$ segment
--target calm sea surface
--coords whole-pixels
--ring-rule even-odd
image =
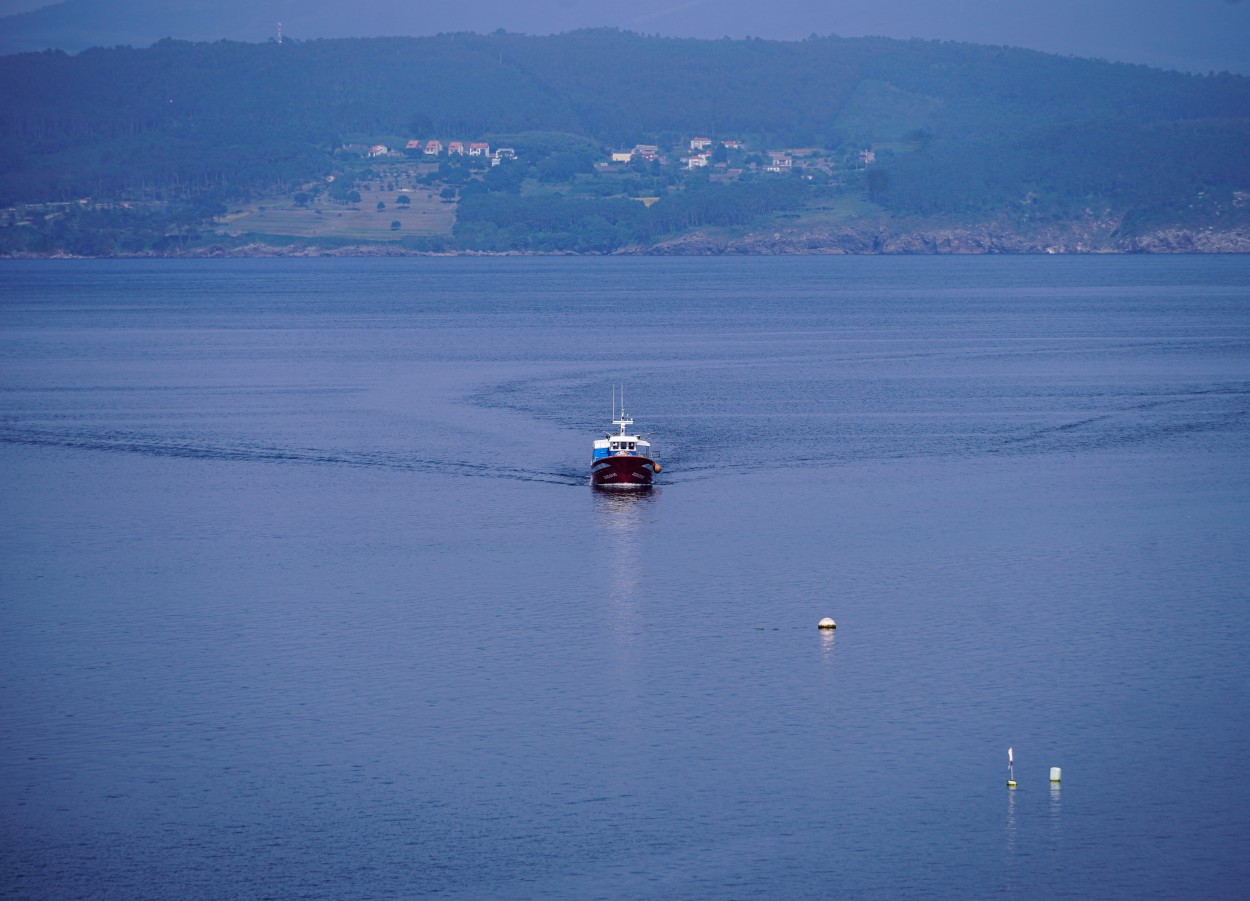
[[[3,263],[0,280],[0,895],[17,898],[1040,898],[1247,897],[1250,870],[1250,258],[880,258],[462,259]],[[665,470],[655,491],[633,497],[597,493],[586,484],[591,441],[609,428],[612,384],[622,384],[639,429],[653,434]],[[1006,789],[1008,746],[1019,789]]]

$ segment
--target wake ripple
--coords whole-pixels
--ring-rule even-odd
[[[501,464],[420,458],[403,454],[372,451],[330,451],[308,448],[284,448],[244,443],[224,444],[195,441],[184,438],[166,438],[116,430],[71,432],[35,429],[11,429],[0,430],[0,444],[20,445],[132,454],[158,458],[174,458],[213,461],[345,466],[409,472],[436,472],[470,477],[537,482],[560,485],[585,485],[588,477],[582,472],[540,470]]]

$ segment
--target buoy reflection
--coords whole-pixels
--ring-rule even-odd
[[[1016,850],[1016,836],[1017,830],[1015,806],[1017,792],[1009,790],[1007,794],[1006,841],[1006,849],[1009,854],[1014,854]]]
[[[827,665],[832,663],[834,651],[836,646],[836,630],[822,629],[819,630],[820,642],[820,657],[822,664]]]
[[[1060,783],[1054,782],[1050,786],[1049,810],[1050,828],[1052,839],[1056,843],[1062,838],[1061,801]]]

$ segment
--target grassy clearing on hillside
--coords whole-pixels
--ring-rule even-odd
[[[261,199],[218,220],[216,233],[233,237],[252,234],[353,241],[390,241],[407,236],[449,236],[455,221],[455,205],[438,197],[438,189],[423,182],[421,177],[436,170],[438,166],[412,161],[383,160],[364,166],[352,176],[351,182],[361,197],[360,202],[346,203],[334,200],[322,190],[327,185],[317,184],[306,186],[307,205],[295,204],[293,194]],[[397,230],[390,226],[397,221],[401,224]]]
[[[359,204],[344,205],[331,202],[313,203],[306,207],[300,207],[288,201],[255,204],[224,218],[217,227],[218,233],[234,236],[255,233],[304,237],[381,241],[406,236],[449,235],[455,218],[455,204],[443,202],[434,192],[420,190],[403,194],[411,200],[408,208],[394,201],[398,193],[369,192]],[[400,229],[392,229],[391,224],[397,220],[400,224]],[[385,204],[382,210],[375,208],[379,200]]]

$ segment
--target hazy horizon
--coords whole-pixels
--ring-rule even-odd
[[[1028,48],[1048,52],[1200,72],[1229,70],[1250,75],[1250,3],[1233,0],[1056,0],[1046,4],[1011,3],[1000,0],[936,0],[920,5],[911,0],[832,4],[815,0],[785,0],[765,6],[748,0],[638,0],[627,6],[596,0],[533,0],[523,6],[502,0],[478,0],[470,6],[453,7],[371,0],[348,7],[321,1],[263,0],[246,4],[185,2],[154,5],[142,0],[71,0],[57,4],[31,0],[0,0],[0,14],[8,15],[60,6],[73,25],[78,40],[103,44],[148,42],[161,38],[264,40],[275,32],[280,18],[286,35],[297,38],[425,35],[451,31],[491,32],[498,29],[529,34],[546,34],[592,27],[612,27],[672,37],[801,39],[812,34],[948,40]],[[30,39],[55,46],[55,29]],[[139,11],[159,11],[159,16],[140,15]]]

